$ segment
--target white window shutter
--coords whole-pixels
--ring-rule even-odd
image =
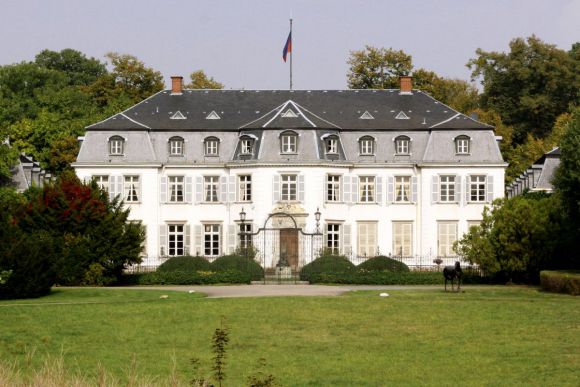
[[[220,179],[220,201],[223,203],[227,202],[227,176],[221,176]]]
[[[471,176],[467,175],[465,179],[465,196],[464,194],[466,204],[470,202],[470,190]]]
[[[437,176],[432,176],[432,180],[431,199],[432,204],[438,202],[439,190],[439,177]]]
[[[327,248],[328,244],[328,228],[326,223],[324,223],[322,228],[323,236],[323,250],[325,250]]]
[[[304,202],[305,198],[305,176],[303,175],[299,175],[298,178],[298,199],[300,202]]]
[[[382,192],[383,191],[382,186],[382,181],[384,180],[380,176],[376,178],[376,199],[377,203],[381,205],[383,201],[382,198],[383,197]]]
[[[236,202],[236,176],[229,176],[228,196],[228,201],[232,203]]]
[[[461,181],[461,177],[460,175],[456,175],[455,178],[455,196],[454,201],[458,203],[459,204],[461,204],[461,190],[462,186]]]
[[[164,224],[159,226],[159,255],[163,257],[168,255],[167,246],[167,233],[168,235],[167,229],[167,225]]]
[[[185,242],[184,251],[184,255],[191,255],[191,226],[188,224],[186,224],[184,228],[185,236]]]
[[[273,179],[273,185],[272,189],[273,195],[273,201],[276,202],[280,201],[280,176],[276,174]]]
[[[190,176],[186,176],[185,179],[185,202],[190,203],[192,202],[193,190],[193,186],[192,177]]]
[[[394,194],[394,177],[392,176],[388,176],[387,189],[387,200],[389,203],[393,203],[395,201]]]
[[[411,199],[412,203],[417,203],[418,199],[418,189],[417,178],[418,177],[414,176],[412,177],[411,178]]]
[[[328,175],[325,175],[324,179],[323,180],[323,191],[322,189],[323,194],[322,203],[326,202],[328,198]]]
[[[109,176],[108,181],[109,179],[109,199],[112,200],[116,195],[116,176]]]
[[[358,176],[355,176],[351,177],[351,198],[353,203],[357,203],[359,199],[358,197],[359,193],[359,178]]]
[[[343,249],[342,251],[344,255],[349,256],[350,256],[352,248],[351,241],[351,225],[349,224],[345,224],[340,228],[344,231],[342,233],[342,238],[341,242]]]
[[[228,225],[228,253],[232,254],[235,252],[236,248],[236,240],[237,228],[235,224],[230,224],[232,225]]]
[[[160,179],[160,189],[159,193],[160,203],[166,203],[167,201],[167,177],[165,176],[161,176]]]
[[[194,253],[199,256],[203,256],[202,243],[202,226],[200,225],[195,225],[194,228],[194,249],[193,253]]]
[[[348,203],[351,202],[351,186],[350,177],[348,176],[343,176],[341,180],[342,180],[342,199],[344,203]]]
[[[126,199],[124,193],[124,176],[117,176],[116,187],[117,185],[116,191],[116,195],[119,195],[119,197],[121,200],[125,200]]]
[[[198,175],[195,179],[195,202],[198,203],[202,202],[203,198],[203,177],[199,176]]]
[[[486,180],[487,180],[486,194],[487,198],[487,202],[492,202],[494,198],[494,181],[493,176],[489,175],[488,175]]]

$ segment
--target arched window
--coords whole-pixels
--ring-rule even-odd
[[[208,156],[218,156],[219,154],[219,144],[220,140],[216,137],[207,137],[204,141],[204,145],[205,155]]]
[[[359,139],[359,151],[360,155],[374,155],[375,151],[375,139],[371,136],[364,136],[360,138]]]
[[[281,153],[286,154],[293,154],[297,153],[298,138],[298,134],[293,131],[286,131],[281,133],[280,138]]]
[[[242,136],[240,139],[240,154],[243,155],[249,155],[253,154],[254,146],[254,139],[249,136]]]
[[[169,138],[169,154],[172,156],[182,156],[184,153],[184,139],[180,137],[176,136]]]
[[[338,152],[338,145],[339,139],[338,141],[338,136],[334,135],[332,135],[325,138],[325,150],[326,154],[337,154]]]
[[[406,136],[398,136],[395,140],[395,150],[397,155],[408,155],[410,152],[410,138]]]
[[[455,138],[455,146],[456,154],[469,154],[470,152],[470,138],[465,135],[461,135]]]
[[[124,153],[124,143],[125,141],[123,137],[119,136],[113,136],[109,138],[109,151],[110,155],[123,155]]]

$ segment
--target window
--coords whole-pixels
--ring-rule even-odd
[[[482,175],[478,175],[476,176],[470,176],[469,179],[470,183],[469,184],[469,198],[470,202],[486,202],[486,176]]]
[[[239,187],[239,201],[242,202],[251,202],[252,200],[252,184],[251,175],[241,175],[238,177]]]
[[[172,156],[179,156],[183,155],[184,151],[184,142],[183,138],[179,137],[171,137],[169,141],[169,154]]]
[[[339,254],[340,244],[340,224],[327,224],[327,234],[326,247],[330,253],[335,254]]]
[[[339,202],[340,200],[340,176],[338,175],[327,175],[327,193],[326,200],[329,202]]]
[[[409,153],[410,145],[410,141],[409,137],[404,136],[400,136],[396,138],[395,142],[396,154],[399,155],[408,155]]]
[[[337,154],[338,152],[338,138],[334,136],[326,138],[326,153],[329,154]]]
[[[281,136],[281,152],[286,154],[290,154],[297,153],[297,139],[298,137],[296,133],[292,132],[284,132]]]
[[[123,155],[124,151],[124,140],[122,137],[118,136],[114,136],[109,139],[109,151],[110,155]]]
[[[169,176],[168,178],[170,197],[169,202],[184,202],[184,176]]]
[[[440,202],[455,202],[455,175],[445,175],[440,177],[440,196],[439,198]]]
[[[372,257],[376,255],[377,233],[377,222],[358,222],[358,257]]]
[[[297,175],[281,175],[281,201],[297,201]]]
[[[219,176],[204,176],[204,194],[205,192],[204,201],[207,202],[218,202],[218,192]]]
[[[184,225],[170,224],[168,226],[169,248],[169,256],[181,256],[185,255],[185,247],[184,242],[185,236],[184,229]]]
[[[359,177],[359,194],[360,202],[366,203],[375,202],[375,177],[369,176]]]
[[[252,233],[252,224],[250,223],[243,223],[245,224],[240,224],[240,247],[243,248],[247,248],[252,246],[252,235],[248,235]]]
[[[124,197],[126,202],[139,202],[139,176],[124,176]]]
[[[92,177],[93,179],[97,184],[100,189],[106,192],[109,192],[109,177],[106,175],[101,175],[97,176],[94,176]]]
[[[457,255],[452,251],[453,244],[457,239],[457,222],[438,222],[438,256],[444,257],[449,256],[453,256]]]
[[[204,140],[205,155],[208,156],[218,156],[219,154],[219,139],[215,137],[209,137]]]
[[[220,224],[210,224],[208,225],[204,225],[204,256],[209,257],[216,257],[220,255]]]
[[[456,153],[459,154],[469,154],[470,152],[469,145],[470,147],[470,138],[466,136],[460,136],[455,139]]]
[[[373,138],[369,136],[366,136],[359,139],[359,151],[361,155],[373,155],[374,153],[374,142],[375,142],[374,138]]]
[[[406,203],[410,202],[411,197],[410,192],[410,184],[411,178],[407,176],[395,176],[395,202]]]
[[[413,228],[411,222],[393,222],[393,255],[403,257],[408,257],[412,256],[412,236]]]
[[[240,153],[243,155],[251,155],[253,152],[253,148],[254,140],[250,138],[246,137],[241,139],[241,144]]]

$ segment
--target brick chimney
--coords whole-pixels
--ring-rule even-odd
[[[403,94],[412,94],[412,77],[410,76],[401,76],[399,77],[400,83],[400,93]]]
[[[177,95],[181,95],[183,91],[183,77],[181,76],[171,76],[172,84],[172,89],[171,94]]]

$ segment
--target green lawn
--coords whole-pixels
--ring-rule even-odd
[[[268,370],[284,385],[370,385],[542,385],[580,385],[580,298],[567,295],[546,293],[530,288],[506,287],[465,287],[465,293],[445,293],[440,290],[390,291],[390,297],[380,298],[379,291],[357,292],[334,298],[314,297],[207,299],[195,294],[150,290],[88,289],[58,289],[50,296],[35,300],[0,301],[0,359],[18,361],[24,374],[41,365],[44,356],[63,356],[66,367],[96,378],[99,364],[117,377],[124,378],[134,355],[139,374],[167,381],[174,357],[178,373],[185,382],[191,377],[189,358],[199,356],[208,371],[211,363],[210,340],[223,315],[230,332],[226,373],[228,386],[240,386],[254,370],[259,358],[266,358]],[[33,360],[27,360],[27,354],[34,350]],[[159,299],[161,294],[169,294],[169,299]]]

